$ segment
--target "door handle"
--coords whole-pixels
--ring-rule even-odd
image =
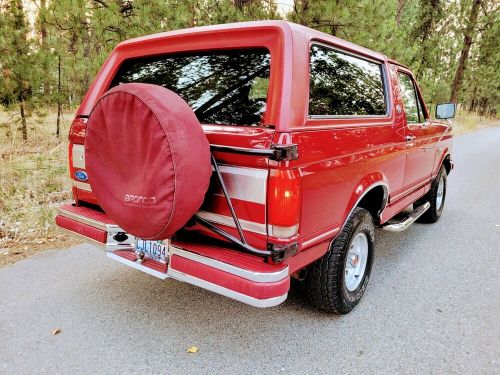
[[[409,143],[414,141],[416,137],[415,135],[407,135],[405,138],[408,143],[409,141]]]

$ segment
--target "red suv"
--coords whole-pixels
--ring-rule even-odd
[[[437,105],[436,120],[432,120],[411,70],[383,55],[329,35],[288,22],[263,21],[194,28],[141,37],[120,43],[107,59],[78,110],[70,131],[69,160],[75,203],[61,206],[55,222],[62,228],[104,247],[109,258],[162,279],[171,277],[258,307],[276,306],[286,300],[292,276],[303,282],[309,299],[316,308],[335,313],[347,313],[355,307],[366,289],[373,261],[376,228],[401,232],[417,220],[434,223],[441,216],[445,200],[447,176],[453,168],[451,157],[452,137],[449,121],[456,109],[452,103]]]

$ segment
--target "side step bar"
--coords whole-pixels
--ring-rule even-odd
[[[430,208],[430,202],[426,202],[422,205],[417,207],[401,222],[384,225],[381,229],[391,232],[401,232],[407,229],[420,217]]]

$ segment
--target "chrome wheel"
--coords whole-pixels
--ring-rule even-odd
[[[441,175],[438,185],[436,196],[436,210],[440,210],[442,206],[443,202],[445,186],[445,180],[443,175]]]
[[[358,233],[352,241],[346,258],[344,279],[347,290],[351,292],[357,289],[363,279],[363,278],[368,260],[369,244],[366,234],[362,233]]]

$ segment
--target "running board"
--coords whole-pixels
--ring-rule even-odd
[[[420,217],[430,208],[430,202],[426,202],[420,206],[416,207],[403,221],[396,223],[384,225],[381,229],[386,231],[393,232],[401,232],[407,229]]]

